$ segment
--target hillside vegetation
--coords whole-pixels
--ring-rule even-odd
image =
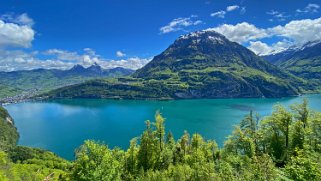
[[[160,113],[156,113],[154,122],[146,121],[146,129],[140,136],[131,140],[129,148],[124,150],[118,148],[110,149],[106,144],[88,140],[76,150],[75,160],[70,162],[62,159],[49,152],[36,149],[18,146],[8,151],[0,151],[0,180],[40,180],[44,179],[51,180],[78,180],[83,181],[102,180],[106,181],[111,180],[198,180],[301,180],[321,180],[321,160],[321,113],[309,110],[307,100],[300,104],[296,104],[287,109],[281,105],[275,105],[272,114],[261,119],[255,114],[251,112],[244,118],[227,139],[223,147],[219,148],[214,140],[207,140],[197,133],[191,135],[186,131],[179,139],[175,139],[171,133],[165,133],[165,120]]]
[[[321,82],[321,41],[316,41],[314,42],[309,42],[304,45],[300,47],[291,48],[285,51],[275,54],[269,55],[262,58],[264,58],[282,69],[288,71],[293,74],[297,76],[314,82],[320,86]]]
[[[222,35],[213,31],[197,31],[180,37],[162,53],[154,57],[152,61],[137,71],[129,78],[120,78],[115,81],[105,80],[90,81],[80,84],[66,87],[52,91],[41,96],[51,98],[110,98],[133,99],[166,99],[207,98],[264,97],[268,98],[294,96],[308,92],[316,92],[318,89],[317,85],[309,81],[303,77],[298,77],[271,64],[238,43],[232,42]]]

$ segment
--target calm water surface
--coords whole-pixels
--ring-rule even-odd
[[[227,136],[233,131],[233,125],[238,124],[241,119],[252,110],[258,112],[262,117],[272,112],[272,106],[276,103],[281,103],[287,105],[301,101],[305,97],[309,99],[311,108],[315,110],[321,111],[321,94],[318,95],[308,95],[300,97],[276,99],[213,99],[191,100],[155,101],[117,100],[95,100],[91,99],[57,100],[45,102],[33,102],[8,105],[6,107],[14,119],[20,135],[19,144],[29,146],[43,148],[52,151],[61,156],[70,160],[74,158],[74,149],[81,145],[84,140],[91,139],[99,140],[107,144],[111,147],[117,146],[126,149],[129,144],[129,140],[134,137],[139,136],[145,128],[144,122],[147,120],[153,121],[155,112],[159,109],[166,119],[166,129],[172,131],[177,140],[185,130],[191,133],[199,132],[207,139],[215,139],[219,145],[222,145]]]

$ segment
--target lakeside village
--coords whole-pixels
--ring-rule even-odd
[[[1,99],[0,100],[0,105],[2,106],[10,104],[20,103],[23,102],[30,101],[32,97],[37,96],[35,95],[39,94],[39,90],[37,89],[30,89],[32,90],[28,90],[24,91],[21,93],[17,95],[13,96],[8,96]]]

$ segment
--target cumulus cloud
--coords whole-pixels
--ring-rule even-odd
[[[249,47],[248,45],[248,48],[258,55],[266,55],[278,53],[283,51],[289,48],[289,47],[294,45],[293,42],[290,41],[286,39],[282,39],[284,40],[278,41],[276,42],[270,45],[269,45],[266,43],[259,41],[252,42],[251,40]]]
[[[224,35],[229,39],[236,42],[241,43],[247,42],[251,40],[254,40],[268,36],[268,35],[264,29],[257,28],[257,27],[252,24],[246,23],[248,22],[245,22],[234,25],[228,24],[224,24],[217,27],[208,29],[209,30],[213,30]]]
[[[51,55],[56,58],[60,60],[67,61],[78,61],[82,60],[82,56],[80,55],[76,52],[72,52],[64,50],[56,49],[50,49],[43,52],[44,55]]]
[[[311,19],[295,20],[291,21],[283,26],[279,25],[268,29],[269,33],[276,36],[289,38],[290,39],[296,44],[302,45],[310,41],[320,40],[321,38],[321,18],[316,18],[318,19]]]
[[[227,6],[226,11],[231,12],[229,11],[233,11],[240,8],[238,5],[234,5],[230,6]]]
[[[28,25],[22,25],[11,23],[4,22],[3,20],[0,20],[0,48],[15,47],[20,47],[27,48],[31,46],[31,43],[34,39],[35,31]]]
[[[265,55],[271,52],[272,50],[272,48],[268,45],[267,44],[260,41],[250,41],[250,45],[247,47],[251,50],[258,55]]]
[[[210,14],[212,15],[210,16],[215,17],[224,18],[226,13],[225,11],[218,11]]]
[[[104,58],[96,53],[92,48],[84,48],[81,52],[63,50],[61,49],[50,49],[40,52],[27,49],[32,46],[32,41],[34,40],[35,32],[32,27],[35,22],[26,13],[18,15],[11,13],[8,14],[0,15],[0,71],[4,71],[27,70],[39,68],[52,69],[67,69],[76,64],[80,64],[86,67],[96,63],[100,64],[102,67],[107,68],[122,67],[134,69],[140,68],[150,61],[150,58],[145,58],[131,57],[127,59],[117,60],[112,60]],[[198,21],[192,21],[191,18],[196,18],[196,16],[191,16],[189,21],[187,20],[188,24],[190,20],[195,25],[201,23]],[[117,55],[125,56],[124,52],[118,51]],[[188,25],[183,23],[186,27]]]
[[[107,68],[122,67],[131,69],[135,70],[140,68],[147,64],[147,63],[151,61],[151,58],[147,58],[131,57],[131,58],[119,60],[113,60],[99,61],[98,63],[104,67]]]
[[[127,55],[121,51],[117,51],[116,54],[117,57],[125,57]]]
[[[310,41],[321,40],[321,17],[316,19],[312,19],[294,20],[282,26],[281,25],[268,28],[259,28],[252,24],[245,22],[234,25],[230,24],[224,24],[217,27],[208,29],[216,31],[222,34],[232,41],[234,41],[244,45],[249,44],[249,48],[258,54],[262,55],[267,54],[279,52],[284,50],[293,45],[297,45],[300,46]],[[269,44],[262,41],[271,38],[282,39],[272,44]]]
[[[8,14],[4,14],[0,16],[0,20],[1,20],[8,23],[13,23],[21,25],[25,25],[32,26],[34,23],[33,19],[28,16],[29,15],[25,13],[21,14],[7,13]]]
[[[33,51],[35,52],[27,52],[20,50],[0,50],[0,71],[8,71],[23,70],[27,70],[39,68],[53,68],[62,69],[67,66],[71,66],[73,64],[71,63],[65,62],[58,60],[43,59],[43,60],[36,58],[39,52]]]
[[[86,67],[90,66],[95,63],[97,63],[106,69],[110,68],[121,67],[128,68],[136,70],[136,69],[140,68],[149,62],[152,58],[147,58],[131,57],[127,59],[115,60],[107,59],[100,56],[96,54],[94,50],[87,48],[85,48],[81,53],[58,49],[51,49],[41,52],[33,51],[35,52],[28,52],[21,50],[0,50],[0,71],[30,70],[38,68],[53,69],[68,69],[77,64],[82,65]]]
[[[161,34],[165,34],[167,33],[174,32],[182,30],[185,30],[186,27],[193,26],[203,23],[202,22],[201,20],[194,19],[198,17],[196,15],[192,15],[192,16],[184,18],[181,17],[179,18],[174,19],[169,23],[165,26],[161,27],[160,30]]]
[[[296,12],[301,13],[317,13],[320,7],[318,4],[313,4],[312,3],[308,4],[305,8],[301,9],[297,9]]]

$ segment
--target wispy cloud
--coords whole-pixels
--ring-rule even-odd
[[[244,6],[245,7],[241,7],[240,14],[245,14],[246,12],[246,7]]]
[[[228,12],[236,10],[240,8],[238,5],[233,5],[231,6],[227,6],[226,11]]]
[[[160,28],[160,33],[162,34],[171,33],[169,32],[174,32],[182,30],[185,30],[186,27],[198,25],[202,23],[202,21],[197,19],[196,20],[197,16],[195,15],[191,15],[190,17],[182,18],[182,17],[174,19],[169,23],[167,25]]]
[[[116,54],[117,57],[125,57],[127,55],[121,51],[117,51]]]
[[[320,7],[321,6],[317,4],[313,4],[312,3],[308,4],[305,8],[301,9],[297,9],[296,12],[301,13],[317,13]]]
[[[272,16],[271,20],[270,18],[269,21],[275,21],[273,20],[281,21],[285,21],[288,17],[289,19],[290,15],[285,15],[285,14],[284,12],[280,12],[275,10],[270,10],[272,11],[267,12],[267,14]]]
[[[241,7],[237,5],[230,5],[232,6],[227,6],[225,10],[222,10],[214,12],[210,14],[212,17],[225,18],[225,15],[230,12],[240,9],[240,14],[244,14],[246,11],[246,7]]]
[[[224,18],[226,13],[225,11],[218,11],[210,14],[212,15],[210,16],[215,17]]]

